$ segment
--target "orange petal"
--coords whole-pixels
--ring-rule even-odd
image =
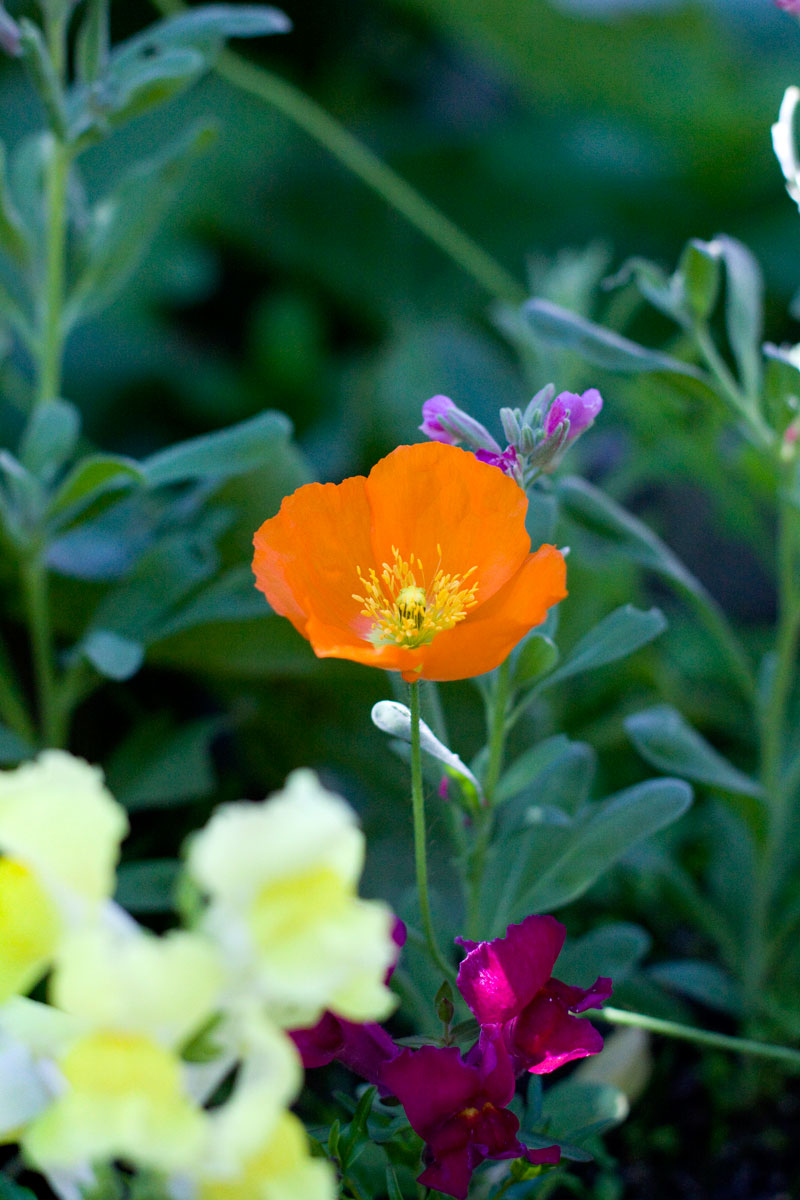
[[[404,558],[420,558],[429,582],[440,564],[446,574],[463,576],[472,566],[476,569],[469,582],[478,581],[478,603],[488,600],[521,567],[530,549],[530,539],[524,527],[528,500],[523,490],[497,467],[478,461],[473,454],[448,444],[431,442],[399,447],[375,465],[365,483],[373,518],[373,544],[376,563],[392,562],[392,546],[396,546]],[[441,546],[441,565],[437,546]]]
[[[352,595],[361,591],[356,566],[365,571],[372,565],[371,516],[363,475],[344,479],[341,484],[312,484],[302,487],[284,500],[277,515],[263,523],[254,536],[255,554],[253,564],[257,587],[263,591],[275,611],[289,618],[298,630],[306,637],[309,618],[313,616],[324,626],[336,627],[339,639],[352,644],[362,641],[357,629],[365,623],[359,615],[362,606]]]
[[[554,546],[543,545],[535,554],[531,555],[514,577],[488,601],[474,609],[462,623],[439,635],[422,650],[423,666],[420,678],[442,681],[474,677],[496,668],[528,631],[545,619],[548,609],[566,596],[566,567],[563,556]],[[404,678],[411,679],[419,677],[403,670]]]

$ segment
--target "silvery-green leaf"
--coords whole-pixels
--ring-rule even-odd
[[[81,421],[79,412],[70,402],[59,399],[55,399],[46,402],[34,410],[22,438],[19,450],[19,457],[23,465],[44,482],[50,482],[74,452],[80,432]]]

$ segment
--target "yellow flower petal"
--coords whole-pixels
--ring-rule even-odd
[[[69,936],[61,947],[51,986],[52,1002],[64,1011],[83,1018],[96,1027],[146,1034],[167,1045],[176,1046],[200,1028],[216,1009],[223,983],[223,968],[213,944],[197,933],[175,932],[159,938],[132,925],[131,930],[115,931],[95,927]]]
[[[95,902],[111,896],[114,886],[114,871],[119,852],[119,845],[128,828],[126,815],[104,786],[100,770],[62,751],[50,750],[15,770],[0,772],[0,850],[25,863],[39,874],[46,885],[58,895],[74,896]]]
[[[301,1122],[290,1113],[282,1113],[261,1148],[244,1162],[236,1173],[224,1178],[207,1177],[200,1180],[197,1200],[333,1200],[336,1193],[333,1173],[328,1163],[310,1157],[307,1138]]]
[[[59,940],[62,928],[62,922],[54,902],[34,872],[23,864],[8,858],[0,858],[0,1004],[16,993],[27,992],[46,971]]]
[[[203,1141],[207,1118],[188,1098],[183,1085],[181,1064],[177,1056],[143,1035],[99,1032],[77,1039],[57,1062],[67,1088],[49,1109],[32,1122],[22,1140],[25,1153],[39,1169],[72,1168],[84,1163],[118,1159],[171,1171],[187,1168],[195,1159]]]

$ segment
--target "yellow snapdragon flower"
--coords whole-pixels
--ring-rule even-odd
[[[62,943],[49,992],[55,1008],[80,1021],[80,1032],[66,1039],[54,1058],[61,1090],[55,1101],[29,1124],[21,1139],[25,1154],[40,1170],[76,1170],[84,1164],[119,1159],[161,1170],[179,1170],[195,1160],[206,1135],[207,1116],[189,1092],[186,1067],[178,1053],[180,1045],[215,1013],[222,984],[222,969],[213,946],[198,934],[176,933],[160,938],[140,930],[132,922],[125,928],[94,927],[72,935]]]
[[[238,993],[255,991],[274,1020],[286,1028],[310,1026],[328,1009],[352,1021],[381,1020],[389,1014],[395,1002],[383,979],[397,952],[391,936],[393,916],[385,904],[359,899],[356,891],[364,860],[365,841],[354,814],[341,798],[324,789],[312,771],[300,770],[291,774],[283,791],[261,804],[236,803],[222,807],[190,844],[187,869],[209,900],[202,926],[222,947]]]
[[[48,968],[66,930],[86,917],[112,894],[120,843],[128,828],[126,815],[104,786],[102,771],[64,752],[52,750],[12,771],[0,771],[0,1003],[16,993],[27,992]]]

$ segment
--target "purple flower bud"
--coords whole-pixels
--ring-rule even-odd
[[[480,449],[475,452],[475,456],[478,460],[497,467],[519,483],[521,479],[521,469],[519,459],[515,448],[509,444],[506,450],[500,453]]]
[[[556,396],[545,418],[544,425],[544,433],[547,438],[551,437],[559,425],[567,418],[570,423],[568,441],[572,441],[590,426],[603,407],[602,397],[596,388],[591,388],[581,394],[563,392]]]
[[[458,442],[457,438],[440,424],[437,418],[445,412],[456,409],[456,405],[449,397],[442,395],[436,395],[423,403],[423,422],[418,428],[432,440],[454,445]]]

